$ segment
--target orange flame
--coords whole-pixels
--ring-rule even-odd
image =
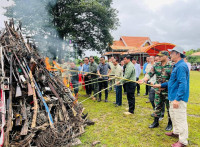
[[[51,66],[49,62],[49,58],[47,56],[45,59],[46,69],[49,71],[57,71],[57,69],[56,69]]]
[[[53,63],[56,67],[58,69],[62,72],[64,72],[64,69],[61,68],[56,62],[57,61],[53,61]]]

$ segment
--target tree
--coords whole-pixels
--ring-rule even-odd
[[[17,20],[21,20],[23,24],[31,35],[33,35],[38,42],[43,42],[42,45],[51,44],[47,47],[47,51],[53,48],[60,51],[60,55],[62,55],[61,46],[67,45],[66,40],[71,40],[76,48],[79,55],[81,55],[83,51],[88,49],[101,52],[109,49],[109,45],[113,43],[113,38],[110,33],[112,29],[113,31],[118,26],[117,11],[111,7],[112,0],[33,0],[14,0],[15,4],[7,9],[6,16],[13,17]],[[56,47],[54,39],[56,41]],[[65,43],[61,41],[65,40]],[[54,50],[49,52],[55,52]]]
[[[195,50],[193,49],[192,49],[186,52],[186,56],[188,57],[188,62],[193,63],[200,63],[200,57],[198,56],[189,56],[196,52],[200,52],[200,49]]]

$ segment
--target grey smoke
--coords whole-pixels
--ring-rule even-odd
[[[53,18],[52,17],[49,13],[47,5],[52,5],[52,6],[56,4],[56,0],[15,0],[15,3],[12,10],[12,13],[11,17],[14,17],[16,23],[17,22],[21,21],[22,22],[23,32],[24,34],[32,37],[36,43],[37,46],[40,51],[44,56],[48,56],[52,58],[55,58],[56,54],[61,50],[61,57],[59,58],[66,58],[71,56],[68,53],[70,52],[69,41],[70,43],[69,39],[64,40],[60,39],[59,39],[57,31],[51,22],[52,22]]]

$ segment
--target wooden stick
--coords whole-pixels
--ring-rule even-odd
[[[33,81],[33,76],[31,70],[29,72],[31,82],[32,92],[33,90],[33,95],[34,107],[31,109],[34,109],[33,117],[32,121],[31,128],[35,128],[36,127],[37,113],[38,109],[38,105],[35,89],[35,85]]]

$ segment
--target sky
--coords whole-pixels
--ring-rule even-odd
[[[115,40],[119,40],[120,36],[136,36],[149,37],[153,41],[166,42],[173,43],[177,45],[182,46],[185,50],[194,49],[200,48],[200,4],[200,0],[113,0],[113,7],[118,10],[118,16],[120,24],[117,30],[111,32]],[[12,2],[5,0],[0,0],[0,28],[3,26],[3,22],[6,18],[2,15],[3,11],[2,6],[7,6]]]

